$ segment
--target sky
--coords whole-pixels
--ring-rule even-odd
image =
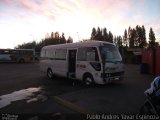
[[[136,25],[140,25],[140,26],[144,25],[146,29],[146,37],[148,38],[149,29],[152,27],[156,37],[157,41],[160,40],[160,0],[0,0],[0,48],[13,48],[19,44],[30,42],[34,40],[38,42],[45,38],[45,36],[47,33],[51,34],[51,32],[58,32],[60,33],[64,32],[66,39],[70,36],[72,37],[74,42],[78,42],[81,39],[90,39],[91,33],[93,27],[97,28],[98,26],[102,28],[106,27],[108,31],[110,31],[115,35],[123,35],[126,28],[127,30],[129,26],[136,27]]]

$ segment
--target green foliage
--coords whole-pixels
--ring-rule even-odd
[[[19,45],[15,48],[24,49],[31,49],[35,48],[36,44],[36,42],[34,41],[30,42],[21,44],[23,45]]]
[[[131,32],[130,44],[130,48],[134,48],[136,44],[136,30],[133,28]]]
[[[95,27],[93,27],[91,35],[91,40],[95,40],[102,41],[112,42],[113,44],[113,34],[112,34],[110,30],[109,33],[107,33],[107,29],[105,28],[101,29],[98,27],[96,31]]]
[[[91,36],[91,40],[94,40],[96,36],[97,33],[95,28],[93,28],[92,31]]]
[[[129,25],[128,31],[128,33],[126,29],[125,29],[123,37],[121,36],[114,36],[113,38],[113,35],[111,31],[107,32],[107,29],[106,28],[100,29],[98,26],[97,31],[95,27],[93,27],[91,34],[91,40],[105,41],[109,42],[114,43],[118,46],[123,46],[133,48],[137,47],[142,48],[146,47],[147,46],[146,35],[145,27],[142,24],[142,27],[138,25],[134,28],[131,28]]]
[[[139,48],[143,48],[147,46],[146,35],[145,26],[144,28],[143,24],[141,28],[138,24],[135,28],[131,28],[129,25],[128,32],[128,39],[129,47],[132,48],[136,48],[134,47]]]
[[[108,39],[107,41],[113,43],[113,35],[109,30]]]
[[[141,41],[139,45],[140,48],[143,48],[147,46],[146,35],[146,31],[144,25],[142,25],[142,32]]]
[[[106,41],[108,40],[108,36],[107,29],[105,27],[103,30],[103,40]]]
[[[40,52],[40,51],[43,46],[50,45],[63,44],[67,42],[73,42],[73,39],[70,37],[69,41],[66,41],[64,33],[62,33],[61,37],[57,31],[55,34],[52,32],[50,37],[48,33],[46,36],[46,38],[41,40],[40,42],[36,43],[35,41],[26,43],[24,43],[21,45],[16,46],[15,48],[24,49],[35,49],[36,52]]]
[[[150,28],[149,35],[149,47],[155,47],[156,45],[155,39],[156,41],[155,35],[152,28]]]
[[[115,36],[114,38],[114,42],[117,47],[122,47],[123,46],[122,43],[122,37],[120,36]]]
[[[146,35],[146,33],[144,25],[140,26],[138,24],[135,28],[131,28],[129,25],[128,31],[128,33],[126,29],[125,29],[123,37],[121,36],[114,36],[113,38],[113,35],[111,31],[107,32],[107,30],[106,28],[100,29],[98,26],[97,31],[95,27],[93,27],[91,34],[91,40],[105,41],[108,42],[114,43],[119,47],[124,47],[122,46],[133,48],[137,47],[139,48],[143,48],[147,46]],[[15,48],[26,49],[35,49],[36,52],[40,52],[41,48],[44,46],[48,45],[52,45],[68,43],[73,43],[73,41],[72,37],[68,36],[70,37],[66,40],[64,33],[63,32],[60,36],[58,32],[53,33],[53,32],[49,35],[47,32],[46,37],[46,38],[41,40],[41,41],[37,43],[34,41],[26,43],[24,43],[15,47]],[[155,42],[156,38],[152,28],[150,28],[149,37],[149,47],[153,47],[158,46],[158,43]]]
[[[123,42],[124,46],[126,46],[127,48],[128,44],[127,41],[128,37],[127,30],[125,29],[123,38]]]
[[[66,42],[69,43],[73,43],[73,38],[69,36]]]

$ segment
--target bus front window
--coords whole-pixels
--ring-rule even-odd
[[[117,48],[113,45],[107,44],[109,45],[101,46],[100,48],[101,56],[103,60],[103,61],[108,62],[121,62],[122,60],[121,56]]]

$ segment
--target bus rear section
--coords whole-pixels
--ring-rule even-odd
[[[79,80],[83,82],[87,85],[90,85],[95,83],[98,84],[104,84],[109,83],[113,81],[118,81],[123,79],[124,69],[124,65],[123,65],[121,56],[118,50],[115,45],[112,44],[107,42],[91,41],[92,42],[77,43],[58,45],[47,46],[42,48],[41,53],[40,67],[42,71],[46,73],[49,78],[53,78],[53,75],[57,75],[70,78],[73,79]]]

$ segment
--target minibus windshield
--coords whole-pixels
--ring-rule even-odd
[[[104,46],[102,46],[100,47],[100,51],[102,59],[103,60],[106,62],[121,62],[122,60],[122,58],[118,50],[114,45],[108,44]]]

